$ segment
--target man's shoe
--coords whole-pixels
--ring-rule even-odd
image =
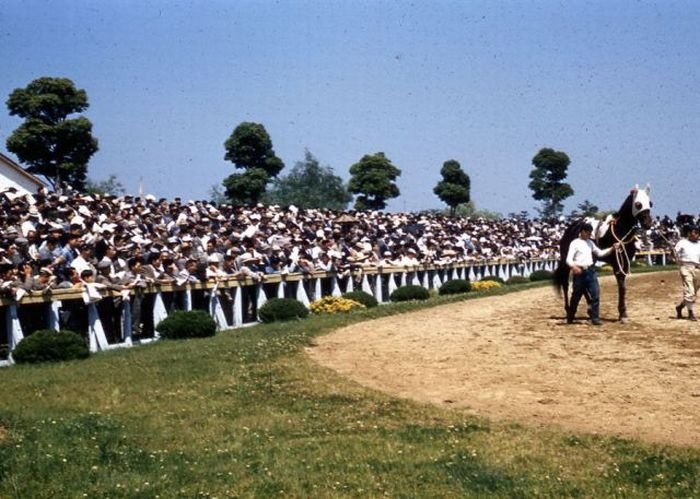
[[[599,319],[592,319],[591,322],[592,325],[597,326],[601,326],[603,324],[601,320]]]
[[[698,320],[692,311],[690,312],[689,313],[688,318],[690,321],[694,321],[694,322]]]
[[[684,306],[683,304],[679,304],[679,305],[675,307],[677,319],[682,319],[682,310]]]

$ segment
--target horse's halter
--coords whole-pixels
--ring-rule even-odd
[[[644,189],[640,189],[636,187],[631,191],[633,196],[632,205],[632,214],[636,221],[642,225],[646,229],[650,228],[651,224],[650,210],[653,205],[649,195],[650,191],[650,187],[648,186]]]

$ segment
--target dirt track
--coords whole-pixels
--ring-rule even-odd
[[[592,327],[585,320],[585,302],[580,305],[578,324],[565,325],[562,301],[547,287],[500,296],[472,300],[350,326],[318,339],[318,344],[307,351],[314,360],[364,385],[398,396],[464,410],[473,414],[537,425],[555,425],[574,431],[615,435],[655,442],[700,447],[700,323],[675,319],[674,305],[680,297],[680,280],[676,272],[632,275],[628,281],[628,324],[617,323],[615,282],[611,277],[601,278],[603,327]]]

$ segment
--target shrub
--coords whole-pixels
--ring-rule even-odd
[[[528,278],[521,276],[514,275],[516,276],[511,276],[506,282],[507,285],[523,284],[531,281]]]
[[[310,311],[317,314],[324,313],[334,314],[335,313],[346,313],[355,310],[367,308],[362,304],[349,298],[328,296],[315,301],[310,306]]]
[[[352,300],[359,303],[363,305],[367,308],[372,308],[378,306],[378,302],[375,297],[368,293],[360,290],[356,290],[348,293],[343,294],[342,297]]]
[[[481,280],[471,284],[471,289],[475,291],[483,291],[487,290],[500,288],[503,286],[501,283],[491,280]]]
[[[538,270],[531,273],[529,277],[530,281],[544,281],[553,279],[553,272],[546,270]]]
[[[12,354],[14,361],[18,363],[35,363],[70,360],[77,359],[83,359],[89,357],[89,349],[86,343],[80,335],[72,331],[67,330],[63,331],[57,331],[50,329],[37,331],[21,340],[15,348]]]
[[[157,324],[156,329],[163,338],[170,339],[195,338],[214,336],[216,332],[216,324],[213,318],[205,312],[201,310],[194,310],[190,311],[175,311],[170,315]]]
[[[261,321],[267,323],[278,321],[283,321],[295,319],[299,319],[307,317],[309,312],[307,308],[298,300],[286,298],[273,298],[268,301],[259,309],[258,313]]]
[[[413,300],[425,300],[429,298],[429,291],[424,287],[416,285],[408,285],[397,288],[390,296],[390,301],[397,302]]]
[[[447,295],[465,293],[469,292],[471,289],[471,285],[470,281],[462,279],[456,279],[447,281],[441,285],[438,291],[438,295]]]
[[[481,279],[479,280],[482,281],[491,281],[496,282],[500,284],[505,284],[505,282],[501,277],[495,276],[488,276]]]

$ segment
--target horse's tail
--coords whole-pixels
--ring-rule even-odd
[[[559,296],[563,295],[565,308],[567,311],[569,307],[568,290],[569,292],[569,275],[570,271],[569,267],[566,263],[565,258],[560,259],[557,267],[554,272],[553,279],[553,284]]]
[[[579,233],[584,220],[579,220],[570,224],[565,230],[559,243],[560,255],[558,265],[554,272],[553,279],[553,284],[560,296],[563,295],[565,308],[568,312],[569,306],[569,279],[570,269],[566,262],[566,259],[571,242],[577,237]]]

